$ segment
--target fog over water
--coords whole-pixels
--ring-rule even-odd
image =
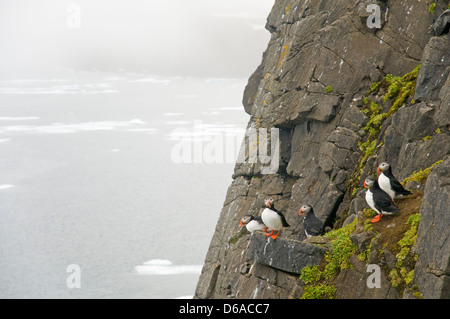
[[[80,0],[76,1],[54,0],[3,0],[0,5],[0,40],[2,44],[0,67],[11,69],[36,69],[41,70],[60,66],[78,69],[93,69],[105,71],[116,71],[122,69],[162,75],[176,75],[247,78],[259,63],[270,34],[264,28],[266,18],[274,1],[264,0],[175,0],[171,1],[159,0]]]

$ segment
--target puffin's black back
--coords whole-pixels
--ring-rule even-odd
[[[395,204],[392,200],[392,199],[385,191],[380,188],[377,180],[375,180],[370,190],[373,194],[373,200],[376,208],[381,211],[392,212],[400,212],[400,210]]]
[[[251,220],[259,221],[263,221],[262,220],[261,216],[252,216]]]
[[[411,192],[405,189],[392,173],[391,168],[389,165],[388,169],[384,170],[383,173],[389,178],[392,189],[397,193],[403,195],[407,195],[411,194]]]
[[[309,235],[316,236],[320,235],[322,231],[323,225],[322,221],[316,216],[315,216],[312,207],[307,213],[305,217],[303,222],[304,228]]]

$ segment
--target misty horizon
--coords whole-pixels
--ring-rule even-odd
[[[42,72],[61,68],[80,70],[114,72],[118,71],[143,72],[165,76],[222,77],[241,78],[248,78],[259,64],[270,36],[269,32],[264,28],[267,16],[273,4],[274,0],[254,1],[250,0],[240,1],[195,0],[189,1],[178,0],[169,2],[160,0],[145,1],[141,0],[127,1],[95,1],[77,0],[11,1],[7,0],[0,3],[0,40],[2,47],[0,54],[0,69],[2,73],[31,72]]]

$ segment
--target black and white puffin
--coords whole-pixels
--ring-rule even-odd
[[[290,227],[286,220],[283,214],[275,209],[273,203],[273,199],[266,199],[265,202],[266,208],[262,211],[261,217],[263,222],[268,228],[272,230],[271,233],[267,233],[266,236],[271,237],[274,241],[278,237],[283,227]],[[274,231],[278,231],[276,235],[274,235]]]
[[[303,220],[303,225],[305,233],[307,237],[318,236],[320,235],[322,231],[323,225],[322,221],[316,216],[315,215],[312,207],[308,205],[303,205],[300,209],[298,213],[301,216],[305,216]]]
[[[245,226],[248,231],[252,233],[256,231],[262,231],[267,232],[267,227],[263,222],[261,217],[257,216],[256,217],[252,215],[246,215],[241,219],[240,224],[241,227]]]
[[[412,193],[405,189],[392,173],[390,164],[383,162],[377,168],[377,173],[379,173],[378,181],[379,187],[391,196],[392,199],[394,199],[400,195],[409,195]]]
[[[383,190],[379,186],[377,180],[371,177],[367,177],[364,183],[364,188],[369,188],[366,192],[365,198],[367,203],[372,209],[376,211],[378,215],[374,218],[372,220],[373,223],[378,222],[383,215],[390,215],[395,214],[400,212],[400,210],[395,204],[390,196]]]

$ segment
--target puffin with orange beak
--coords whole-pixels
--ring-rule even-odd
[[[367,203],[372,209],[376,211],[378,215],[372,219],[372,223],[378,222],[383,215],[391,215],[399,213],[400,209],[396,206],[391,197],[383,190],[379,186],[377,180],[371,177],[367,177],[364,183],[364,188],[369,188],[366,192],[365,198]]]
[[[377,168],[377,173],[380,174],[378,178],[378,183],[381,189],[388,193],[393,200],[400,195],[409,195],[412,193],[405,189],[392,173],[390,164],[383,162]]]
[[[266,199],[265,202],[266,208],[262,211],[261,217],[263,222],[268,228],[272,230],[272,233],[267,233],[266,236],[271,237],[274,241],[278,237],[283,227],[290,227],[286,220],[283,214],[275,209],[273,203],[273,199]],[[275,236],[274,231],[278,231]]]
[[[261,217],[249,215],[246,215],[241,219],[240,224],[241,227],[245,226],[248,231],[252,233],[256,231],[262,231],[267,232],[267,227],[263,222],[261,218]]]
[[[319,236],[321,234],[323,226],[323,222],[316,216],[315,215],[312,207],[308,205],[303,205],[298,212],[299,216],[304,216],[303,223],[304,230],[307,237]]]

